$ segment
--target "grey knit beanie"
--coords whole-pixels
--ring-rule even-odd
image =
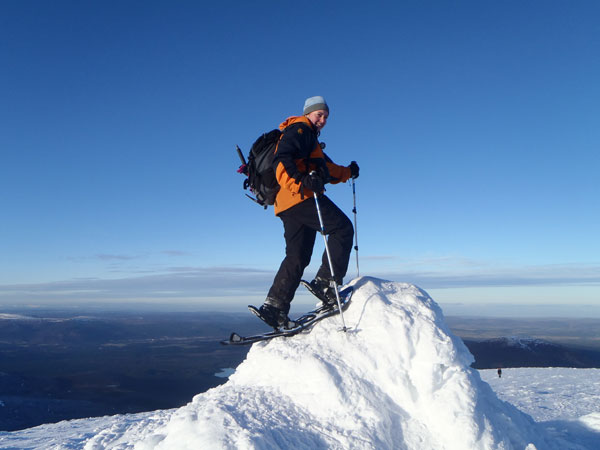
[[[304,106],[303,113],[305,115],[318,110],[324,110],[329,112],[329,108],[325,100],[322,96],[314,96],[306,99]]]

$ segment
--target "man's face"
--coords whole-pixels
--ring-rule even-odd
[[[329,114],[326,110],[316,110],[306,115],[311,122],[319,131],[326,125]]]

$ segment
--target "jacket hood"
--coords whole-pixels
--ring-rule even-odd
[[[312,123],[306,116],[291,116],[293,117],[289,117],[279,125],[279,129],[282,131],[289,126],[295,123],[303,122],[310,126],[310,127],[314,129],[314,127]]]

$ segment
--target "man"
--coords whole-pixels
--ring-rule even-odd
[[[336,165],[323,152],[324,144],[318,142],[318,138],[329,117],[329,108],[323,96],[317,96],[306,99],[302,116],[289,117],[279,127],[282,132],[275,154],[276,177],[280,187],[274,204],[275,214],[283,221],[286,253],[265,301],[260,310],[261,319],[274,328],[290,328],[294,326],[288,316],[290,305],[305,269],[310,262],[317,231],[321,230],[313,193],[317,193],[332,261],[335,282],[340,286],[346,273],[352,247],[354,230],[350,219],[323,193],[325,184],[344,182],[359,175],[359,168],[355,160],[347,167]],[[311,284],[317,295],[326,306],[334,307],[336,301],[335,292],[331,284],[332,277],[326,252],[324,252],[321,266]]]

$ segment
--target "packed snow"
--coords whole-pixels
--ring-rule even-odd
[[[349,331],[342,333],[340,317],[332,317],[317,324],[310,333],[255,344],[225,384],[198,395],[187,405],[178,409],[66,422],[10,433],[0,433],[0,448],[87,449],[138,449],[350,449],[585,449],[600,448],[600,402],[598,398],[600,371],[591,369],[584,372],[554,372],[570,369],[506,369],[501,380],[493,370],[481,373],[469,367],[473,358],[460,339],[454,336],[446,325],[440,308],[427,293],[412,285],[361,277],[353,282],[355,293],[344,315]],[[565,403],[577,392],[570,390],[578,375],[584,374],[585,382],[593,385],[585,411],[577,405],[546,415],[539,410]],[[538,405],[535,398],[545,398]]]
[[[502,377],[498,377],[496,370],[480,370],[482,379],[488,383],[502,400],[513,404],[536,420],[550,435],[564,443],[562,448],[571,449],[600,449],[600,369],[552,368],[502,369]]]

